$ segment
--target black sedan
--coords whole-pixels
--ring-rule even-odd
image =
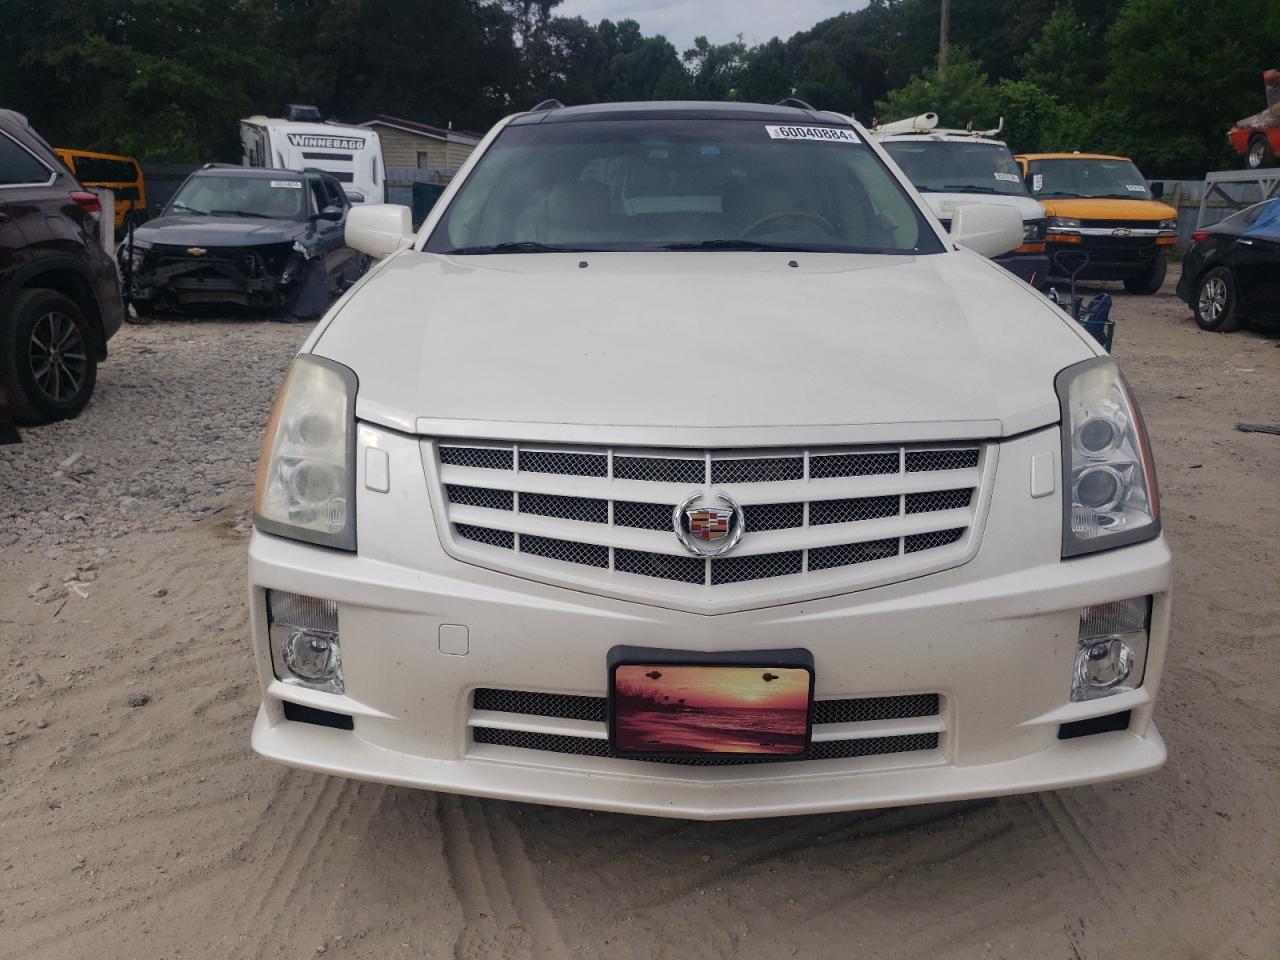
[[[266,311],[285,321],[318,318],[337,295],[363,275],[369,259],[344,245],[344,225],[350,202],[337,180],[322,171],[269,170],[210,165],[192,174],[167,204],[162,215],[136,228],[120,245],[118,255],[128,295],[141,317],[208,304],[233,304]]]
[[[1252,206],[1194,234],[1192,244],[1184,258],[1176,294],[1193,308],[1197,325],[1208,331],[1230,332],[1249,320],[1280,322],[1280,198],[1275,198]]]

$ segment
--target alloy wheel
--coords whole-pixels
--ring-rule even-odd
[[[1222,314],[1226,304],[1227,292],[1225,281],[1220,277],[1215,276],[1206,280],[1201,288],[1198,300],[1199,308],[1202,318],[1211,323],[1215,323]]]
[[[37,387],[50,399],[59,403],[68,403],[76,397],[84,385],[88,366],[88,360],[85,342],[73,319],[65,313],[54,310],[41,315],[33,326],[30,341],[30,366]]]

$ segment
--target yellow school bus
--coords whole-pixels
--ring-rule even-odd
[[[84,187],[95,186],[113,189],[115,198],[115,227],[117,235],[124,231],[131,218],[135,224],[145,219],[146,201],[143,175],[138,161],[133,157],[56,147],[56,152]]]

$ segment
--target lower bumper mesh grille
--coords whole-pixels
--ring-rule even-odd
[[[587,721],[603,724],[607,721],[607,698],[486,688],[475,689],[472,702],[475,710],[530,716]],[[940,714],[940,697],[936,693],[898,696],[835,699],[814,701],[811,719],[816,728],[825,724],[935,717]],[[474,743],[575,755],[617,758],[606,739],[540,732],[524,731],[477,725],[472,730]],[[837,759],[938,749],[941,735],[934,732],[851,739],[814,741],[802,759],[813,760]],[[768,757],[714,758],[691,756],[683,758],[646,761],[696,766],[718,766],[778,762]]]
[[[612,750],[607,740],[481,727],[474,730],[474,742],[564,754],[612,758],[690,766],[729,766],[780,762],[776,759],[760,757],[729,758],[725,757],[636,758],[621,757]],[[796,760],[826,760],[890,754],[937,749],[939,742],[939,733],[928,733],[849,740],[814,742],[807,753]]]
[[[477,687],[473,695],[473,709],[535,716],[605,722],[607,713],[607,698],[601,697]],[[940,713],[940,697],[937,693],[899,696],[814,700],[812,712],[813,724],[841,723],[934,716]]]

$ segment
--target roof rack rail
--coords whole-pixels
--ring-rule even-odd
[[[795,97],[787,97],[777,102],[775,105],[780,106],[790,107],[817,112],[815,108],[807,102]]]
[[[538,103],[531,108],[529,112],[539,112],[560,109],[564,108],[564,104],[560,100],[553,98],[548,98]]]

